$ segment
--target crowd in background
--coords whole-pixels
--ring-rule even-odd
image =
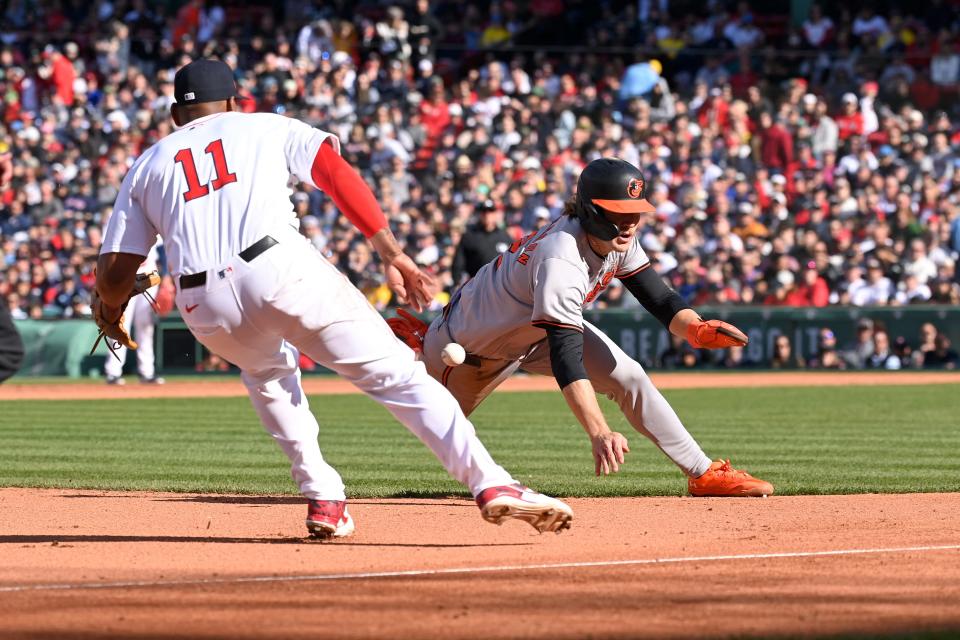
[[[828,327],[821,327],[816,334],[815,343],[803,353],[801,348],[789,335],[772,332],[770,353],[758,359],[751,359],[748,348],[735,347],[717,352],[693,349],[682,339],[672,336],[669,346],[657,354],[656,362],[648,363],[664,369],[682,369],[711,367],[725,369],[745,369],[754,368],[784,370],[864,370],[944,369],[953,370],[960,368],[960,357],[948,335],[931,322],[926,322],[921,325],[917,336],[894,335],[884,323],[865,317],[857,321],[854,337],[849,343],[840,343],[834,331]]]
[[[513,239],[558,217],[583,165],[600,155],[618,155],[644,170],[656,209],[640,238],[657,271],[691,304],[854,305],[960,304],[956,262],[960,253],[960,150],[960,15],[954,2],[813,4],[807,16],[766,15],[760,2],[642,0],[635,2],[549,0],[280,3],[150,2],[143,0],[34,2],[10,0],[0,23],[0,139],[12,147],[17,167],[14,182],[0,197],[0,290],[17,318],[86,316],[102,227],[127,169],[145,147],[172,131],[173,73],[197,56],[219,56],[235,69],[246,109],[294,116],[339,135],[343,155],[367,178],[405,249],[444,284],[438,306],[468,273],[455,264],[460,239],[475,223],[501,227]],[[393,302],[369,247],[324,194],[304,184],[292,184],[292,199],[304,234],[382,309]],[[596,305],[615,307],[637,304],[615,284]]]

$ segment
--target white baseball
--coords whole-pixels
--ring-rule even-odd
[[[464,362],[466,354],[464,348],[457,343],[451,342],[444,347],[441,352],[441,360],[448,366],[458,366]]]

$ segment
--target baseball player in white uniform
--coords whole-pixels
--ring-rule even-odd
[[[137,366],[140,382],[147,384],[164,384],[165,380],[157,375],[155,371],[154,338],[156,322],[155,312],[149,298],[143,295],[139,295],[132,298],[124,313],[124,326],[126,333],[132,335],[137,341]],[[106,356],[104,367],[106,382],[113,385],[124,385],[125,381],[122,375],[128,349],[122,344]],[[149,272],[157,270],[158,266],[157,246],[152,245],[146,258],[139,268],[140,272]],[[145,290],[147,294],[155,301],[160,285]]]
[[[595,391],[614,399],[632,426],[652,441],[687,474],[689,493],[699,496],[772,495],[772,485],[731,467],[728,461],[712,461],[697,444],[641,366],[596,327],[582,318],[582,306],[593,301],[616,276],[673,334],[685,337],[694,347],[711,349],[746,344],[748,338],[729,324],[717,320],[705,322],[654,273],[636,235],[642,219],[655,208],[646,201],[646,182],[640,171],[621,159],[601,159],[591,162],[580,174],[577,197],[566,204],[565,215],[516,243],[481,270],[455,294],[442,314],[428,328],[410,320],[390,319],[396,334],[422,353],[429,372],[449,389],[468,416],[497,386],[518,369],[555,377],[567,402],[591,440],[596,474],[616,472],[629,449],[625,436],[610,430],[598,405]],[[441,353],[450,342],[461,344],[467,354],[462,366],[446,366]]]
[[[374,197],[360,176],[340,157],[337,137],[278,114],[240,114],[232,71],[222,62],[200,58],[177,71],[172,115],[179,129],[142,153],[125,178],[106,229],[98,267],[97,289],[104,318],[121,320],[122,304],[132,288],[136,272],[158,233],[163,239],[170,272],[177,284],[176,304],[193,335],[210,350],[238,366],[259,419],[291,460],[293,478],[308,501],[307,529],[315,536],[347,536],[354,530],[340,474],[323,459],[317,440],[319,428],[300,383],[299,351],[347,379],[386,408],[435,453],[449,473],[472,490],[485,520],[499,524],[510,518],[522,519],[541,531],[558,531],[569,526],[573,513],[565,503],[523,487],[492,459],[452,396],[430,376],[411,350],[398,340],[357,289],[299,234],[287,184],[291,174],[324,190],[379,251],[391,288],[417,308],[431,299],[435,284],[399,248]]]

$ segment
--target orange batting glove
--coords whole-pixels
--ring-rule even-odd
[[[742,332],[731,324],[718,320],[705,321],[699,318],[689,324],[686,331],[686,339],[694,348],[721,349],[735,346],[742,347],[748,345],[748,337]]]

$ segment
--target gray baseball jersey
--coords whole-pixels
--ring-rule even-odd
[[[527,354],[531,346],[546,338],[545,326],[558,326],[583,331],[582,308],[597,298],[614,277],[627,277],[648,267],[650,263],[637,238],[626,252],[612,252],[604,258],[596,254],[589,246],[585,232],[576,218],[563,216],[551,224],[513,244],[510,249],[485,266],[454,297],[446,313],[449,334],[470,353],[484,358],[517,359]]]

